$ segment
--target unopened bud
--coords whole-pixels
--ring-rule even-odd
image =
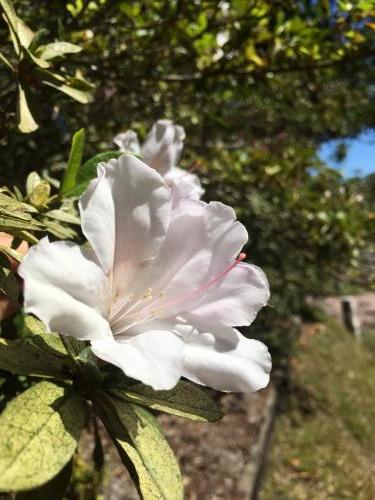
[[[29,200],[31,204],[37,207],[42,206],[46,204],[50,196],[50,190],[51,188],[49,182],[45,180],[41,180],[43,181],[40,181],[29,195]]]

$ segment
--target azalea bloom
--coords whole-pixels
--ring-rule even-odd
[[[121,151],[133,153],[142,157],[144,162],[159,172],[163,177],[166,182],[174,191],[175,196],[179,198],[187,198],[198,199],[203,195],[204,191],[197,175],[180,168],[176,167],[182,152],[184,139],[186,135],[183,127],[174,124],[169,120],[158,120],[153,126],[141,148],[136,132],[129,130],[115,136],[114,141]]]
[[[244,255],[240,252],[248,237],[245,227],[235,219],[234,211],[226,205],[215,202],[208,204],[198,200],[182,199],[176,203],[169,188],[159,174],[132,155],[125,155],[98,166],[98,177],[92,181],[80,200],[82,229],[90,245],[79,246],[70,242],[49,242],[46,237],[29,250],[18,271],[24,280],[25,310],[41,318],[49,330],[91,341],[91,347],[96,356],[119,367],[128,376],[139,380],[157,390],[171,389],[181,377],[224,391],[255,391],[267,385],[271,366],[270,356],[265,345],[256,340],[247,339],[232,326],[250,325],[259,310],[269,300],[269,287],[264,273],[258,267],[243,263]]]

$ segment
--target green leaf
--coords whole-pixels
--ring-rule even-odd
[[[46,219],[43,219],[43,223],[47,231],[51,234],[59,239],[74,239],[77,235],[76,231],[69,227],[63,226],[55,221]]]
[[[70,376],[70,371],[73,369],[71,360],[68,355],[63,355],[57,351],[53,352],[50,342],[44,338],[39,337],[22,340],[16,340],[0,339],[0,369],[6,370],[20,375],[24,375],[56,377],[64,380]],[[53,334],[47,334],[46,337],[58,337]]]
[[[254,42],[251,40],[249,40],[245,48],[245,54],[246,58],[254,63],[258,66],[264,66],[266,63],[259,55],[255,46]]]
[[[219,420],[222,416],[222,412],[214,401],[202,390],[190,383],[185,381],[180,381],[172,390],[156,391],[151,388],[140,383],[137,383],[127,388],[112,388],[107,391],[115,397],[124,401],[128,401],[157,410],[198,421],[213,422]]]
[[[110,159],[117,158],[123,154],[122,152],[118,151],[109,151],[107,152],[99,153],[84,163],[78,172],[77,177],[77,183],[75,187],[71,190],[66,193],[66,196],[72,197],[73,196],[80,196],[84,192],[88,185],[91,180],[97,176],[97,165],[101,162],[108,162]]]
[[[19,39],[17,35],[14,30],[13,30],[8,18],[7,19],[6,15],[3,15],[3,17],[5,21],[8,26],[12,43],[17,56],[20,57],[21,51],[21,47]]]
[[[17,29],[17,16],[12,3],[10,0],[0,0],[0,5],[2,8],[6,17],[14,30],[15,32]]]
[[[49,71],[41,72],[42,83],[62,92],[81,103],[86,104],[92,102],[93,98],[91,90],[89,90],[78,88],[75,80],[74,79],[70,85],[69,78],[63,77],[57,73],[53,73]]]
[[[52,333],[47,333],[44,324],[32,316],[26,316],[24,322],[25,332],[28,336],[21,340],[12,340],[0,339],[0,368],[18,374],[40,376],[52,376],[60,378],[65,378],[69,377],[71,372],[75,371],[75,365],[68,354],[64,345],[59,335]]]
[[[18,491],[37,487],[50,480],[61,471],[71,458],[74,452],[85,421],[85,404],[72,389],[59,386],[50,382],[43,381],[33,386],[10,402],[0,417],[0,490]]]
[[[32,490],[28,491],[21,492],[16,494],[15,500],[46,500],[50,499],[57,500],[62,500],[70,482],[72,475],[73,464],[73,460],[70,460],[64,468],[52,479],[40,487]]]
[[[95,89],[95,85],[94,85],[90,82],[82,77],[83,76],[69,76],[67,80],[67,83],[70,87],[75,88],[79,90],[92,92]],[[77,71],[77,75],[81,73]]]
[[[13,198],[2,193],[0,193],[0,230],[7,232],[12,232],[11,229],[20,230],[40,230],[43,226],[31,216],[30,212],[36,210],[33,206],[20,202],[15,198]]]
[[[77,183],[88,182],[97,176],[97,165],[101,162],[107,162],[111,159],[116,158],[124,154],[118,151],[108,151],[106,152],[100,153],[91,158],[84,163],[82,167],[79,171],[77,177]]]
[[[18,216],[22,212],[27,214],[25,216],[30,218],[31,216],[26,212],[35,213],[39,212],[34,207],[27,203],[18,200],[17,197],[10,192],[9,193],[4,190],[2,192],[0,189],[0,206],[11,210],[16,211]]]
[[[77,390],[86,397],[90,397],[93,392],[101,388],[103,384],[103,375],[97,364],[96,359],[91,350],[91,346],[87,346],[85,350],[81,352],[80,356],[77,359],[78,368],[80,376],[76,382],[76,386]]]
[[[277,174],[278,173],[282,170],[282,167],[279,165],[272,165],[274,166],[269,166],[265,167],[265,171],[268,175],[272,176]]]
[[[71,43],[65,42],[55,42],[39,46],[35,52],[36,55],[40,58],[46,60],[54,59],[54,58],[63,56],[69,53],[77,53],[82,51],[82,48],[79,46]]]
[[[84,148],[85,140],[85,129],[81,129],[75,133],[73,137],[67,167],[65,171],[60,190],[60,194],[63,195],[67,192],[75,187],[78,172],[81,165]]]
[[[96,363],[96,359],[89,345],[83,341],[73,337],[61,335],[60,337],[63,344],[66,350],[71,358],[75,363],[81,367],[84,367],[84,365],[91,365],[90,372],[94,369],[99,370]],[[95,365],[95,368],[92,366]]]
[[[15,196],[17,200],[18,201],[22,202],[23,200],[23,196],[21,192],[17,186],[13,186]]]
[[[183,489],[180,470],[173,453],[165,439],[155,418],[146,410],[137,405],[125,403],[113,398],[102,392],[98,392],[94,400],[95,407],[105,426],[116,446],[123,461],[135,478],[142,497],[146,500],[156,499],[173,500],[183,499]]]
[[[13,234],[17,231],[40,230],[44,227],[40,223],[32,219],[28,220],[22,219],[18,214],[13,216],[13,214],[3,209],[0,209],[0,231],[9,232]],[[25,237],[21,239],[26,239]],[[35,239],[33,241],[35,244]]]
[[[9,69],[13,72],[15,72],[15,69],[9,60],[0,52],[0,59],[8,68]]]
[[[80,225],[81,221],[80,221],[79,217],[61,209],[54,209],[45,213],[45,216],[61,222],[72,224]]]
[[[34,33],[27,25],[22,19],[17,16],[17,34],[19,38],[21,46],[27,49],[30,45],[33,40],[34,36]]]
[[[80,374],[76,382],[76,387],[79,392],[87,397],[89,397],[93,391],[101,387],[103,382],[103,375],[98,366],[96,358],[93,353],[90,346],[84,342],[75,338],[62,335],[60,337],[66,350],[69,354],[71,360],[75,367],[75,370]]]
[[[94,424],[94,431],[95,443],[93,452],[92,456],[94,464],[95,470],[99,473],[103,472],[104,463],[105,465],[105,460],[104,451],[98,427],[97,419],[95,416],[93,420]]]
[[[42,69],[46,69],[50,67],[50,63],[43,59],[39,58],[35,55],[28,49],[24,47],[22,47],[22,53],[24,58],[31,63]]]
[[[24,320],[24,325],[26,332],[32,336],[32,342],[35,344],[57,356],[64,358],[68,357],[68,353],[63,342],[61,338],[58,334],[52,333],[48,333],[45,326],[43,322],[39,320],[32,316],[26,316]]]
[[[194,38],[205,31],[208,25],[208,21],[206,12],[201,12],[196,20],[188,25],[185,30],[186,34],[190,37]]]
[[[76,89],[65,84],[54,84],[51,82],[46,81],[42,83],[44,83],[54,88],[59,91],[64,93],[80,103],[85,104],[92,102],[93,98],[90,92],[84,91],[77,89]]]
[[[45,351],[43,354],[43,368],[48,376],[56,368],[55,376],[61,378],[71,378],[73,373],[75,378],[78,373],[80,378],[76,380],[76,387],[83,393],[88,394],[98,387],[102,385],[103,376],[96,363],[96,359],[92,352],[90,347],[84,342],[74,338],[50,333],[46,333],[45,327],[43,323],[32,316],[26,316],[25,321],[26,331],[31,333],[32,337],[28,339],[36,349],[38,348]],[[30,365],[31,361],[26,360],[26,364]],[[46,359],[49,363],[48,367],[45,363]],[[19,368],[17,373],[20,373],[21,368]],[[33,364],[34,372],[35,375],[35,368]],[[59,358],[56,362],[56,357]]]
[[[12,271],[9,267],[9,261],[5,265],[0,262],[0,291],[10,298],[12,300],[16,302],[18,301],[20,291],[17,279]]]
[[[84,5],[83,0],[74,0],[76,1],[70,2],[68,3],[66,7],[69,12],[70,12],[72,16],[76,17],[79,13],[81,13],[84,7]]]
[[[35,54],[43,39],[43,38],[49,34],[49,30],[45,28],[40,28],[35,32],[32,40],[28,48],[33,54]]]
[[[21,50],[24,49],[28,52],[28,48],[32,42],[34,37],[34,33],[26,24],[23,20],[18,17],[11,2],[8,0],[0,0],[0,4],[3,9],[4,13],[4,17],[8,25],[10,32],[13,45],[17,55],[21,55],[20,54],[25,51]]]
[[[10,205],[11,206],[4,205],[0,205],[0,212],[1,216],[8,216],[16,220],[23,222],[29,223],[32,219],[31,215],[25,211],[23,209],[21,205],[20,204],[16,205],[17,201],[15,200],[14,206]]]
[[[15,260],[18,262],[22,262],[23,255],[15,250],[11,248],[1,245],[0,246],[0,251],[2,254]]]
[[[14,230],[13,229],[12,234],[21,240],[27,241],[28,242],[32,244],[36,244],[39,242],[38,238],[28,231],[23,229],[18,229],[20,230]],[[41,229],[40,227],[39,230]]]
[[[19,54],[20,48],[20,42],[17,33],[17,26],[18,18],[12,4],[9,0],[0,0],[0,4],[4,12],[4,17],[9,27],[10,32],[14,47],[17,54]]]
[[[20,291],[18,282],[14,273],[12,269],[11,262],[8,256],[0,252],[0,290],[3,294],[7,295],[10,299],[16,302],[18,301]]]
[[[84,341],[68,336],[62,336],[60,337],[66,351],[72,359],[77,360],[81,355],[81,354],[86,348],[87,347]]]
[[[38,129],[38,125],[35,121],[29,108],[27,100],[25,90],[20,83],[18,86],[19,95],[18,108],[18,126],[19,130],[23,133],[30,133]]]

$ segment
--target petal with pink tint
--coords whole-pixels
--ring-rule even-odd
[[[233,210],[229,207],[220,203],[213,203],[207,204],[203,202],[191,200],[183,200],[173,209],[171,222],[158,260],[158,272],[160,280],[167,287],[168,293],[175,296],[187,291],[193,290],[209,280],[214,276],[228,267],[234,260],[241,250],[248,238],[246,230],[243,225],[236,221]]]
[[[208,328],[210,331],[220,325],[233,326],[231,325],[242,326],[251,324],[254,320],[259,310],[267,304],[270,296],[268,281],[262,270],[256,266],[244,263],[240,263],[226,274],[223,278],[218,280],[214,285],[210,286],[194,305],[190,307],[189,311],[185,316],[188,321],[203,328]]]
[[[139,279],[142,274],[147,272],[164,239],[170,215],[171,201],[171,195],[170,191],[159,174],[132,155],[124,155],[99,166],[99,179],[91,182],[88,192],[82,197],[81,206],[81,213],[84,232],[94,249],[101,257],[105,271],[113,251],[112,263],[114,286],[114,294],[121,294],[126,287],[134,283],[135,276]],[[115,243],[113,249],[112,237]],[[98,182],[104,184],[102,188]]]
[[[247,233],[243,225],[236,221],[233,210],[220,203],[207,204],[191,200],[182,200],[173,211],[173,215],[164,244],[149,279],[155,294],[162,293],[164,297],[158,301],[157,306],[162,316],[166,317],[178,314],[183,316],[196,310],[196,316],[203,317],[205,310],[209,316],[215,315],[215,307],[222,308],[222,314],[218,309],[216,324],[231,325],[248,324],[254,317],[259,308],[268,301],[268,285],[263,274],[255,267],[240,265],[236,266],[236,257],[247,240]],[[219,303],[215,306],[216,299]]]

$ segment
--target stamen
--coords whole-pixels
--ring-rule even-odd
[[[164,310],[168,307],[175,305],[191,298],[205,291],[220,281],[234,268],[246,258],[246,254],[241,252],[237,259],[229,266],[223,271],[207,282],[196,289],[188,293],[168,302],[162,303],[159,310]],[[145,312],[146,310],[149,308],[145,308]]]
[[[153,289],[150,287],[146,289],[146,290],[142,297],[127,309],[124,308],[129,304],[131,296],[131,300],[134,300],[134,295],[129,296],[129,300],[124,300],[116,310],[111,314],[110,318],[110,322],[114,324],[125,318],[133,317],[143,313],[143,311],[148,310],[159,302],[159,300],[165,296],[165,290],[161,291],[155,299],[153,293]],[[145,305],[145,301],[148,301],[149,303]]]
[[[144,299],[148,300],[152,300],[153,296],[152,292],[152,288],[150,287],[148,288],[147,288],[143,296]]]
[[[126,306],[134,299],[133,295],[128,296],[119,304],[110,316],[110,320],[111,326],[115,335],[119,335],[124,333],[134,326],[139,325],[157,318],[161,316],[167,308],[193,298],[201,294],[225,278],[227,274],[246,258],[246,253],[240,253],[237,259],[225,269],[207,282],[195,289],[175,299],[160,304],[159,301],[165,297],[165,291],[161,291],[154,299],[152,287],[147,288],[141,299],[137,300],[126,310]],[[122,324],[124,320],[128,320],[132,317],[134,318],[126,325]],[[120,328],[116,331],[116,325]],[[146,306],[145,301],[149,301]]]
[[[127,304],[131,303],[134,299],[134,294],[130,294],[130,295],[126,297],[118,303],[117,303],[116,307],[112,308],[110,312],[110,318],[113,319],[120,313]]]
[[[151,311],[151,314],[148,315],[143,318],[134,320],[134,321],[126,325],[122,325],[117,331],[116,328],[116,324],[118,321],[114,323],[111,324],[112,331],[114,335],[118,335],[126,333],[128,330],[134,326],[138,326],[153,320],[156,319],[155,313]]]
[[[207,284],[203,285],[196,290],[196,292],[204,291],[206,289],[217,283],[217,282],[221,280],[234,268],[241,262],[246,258],[246,253],[242,252],[234,262],[233,264],[232,264],[226,269],[221,273],[208,282]]]

